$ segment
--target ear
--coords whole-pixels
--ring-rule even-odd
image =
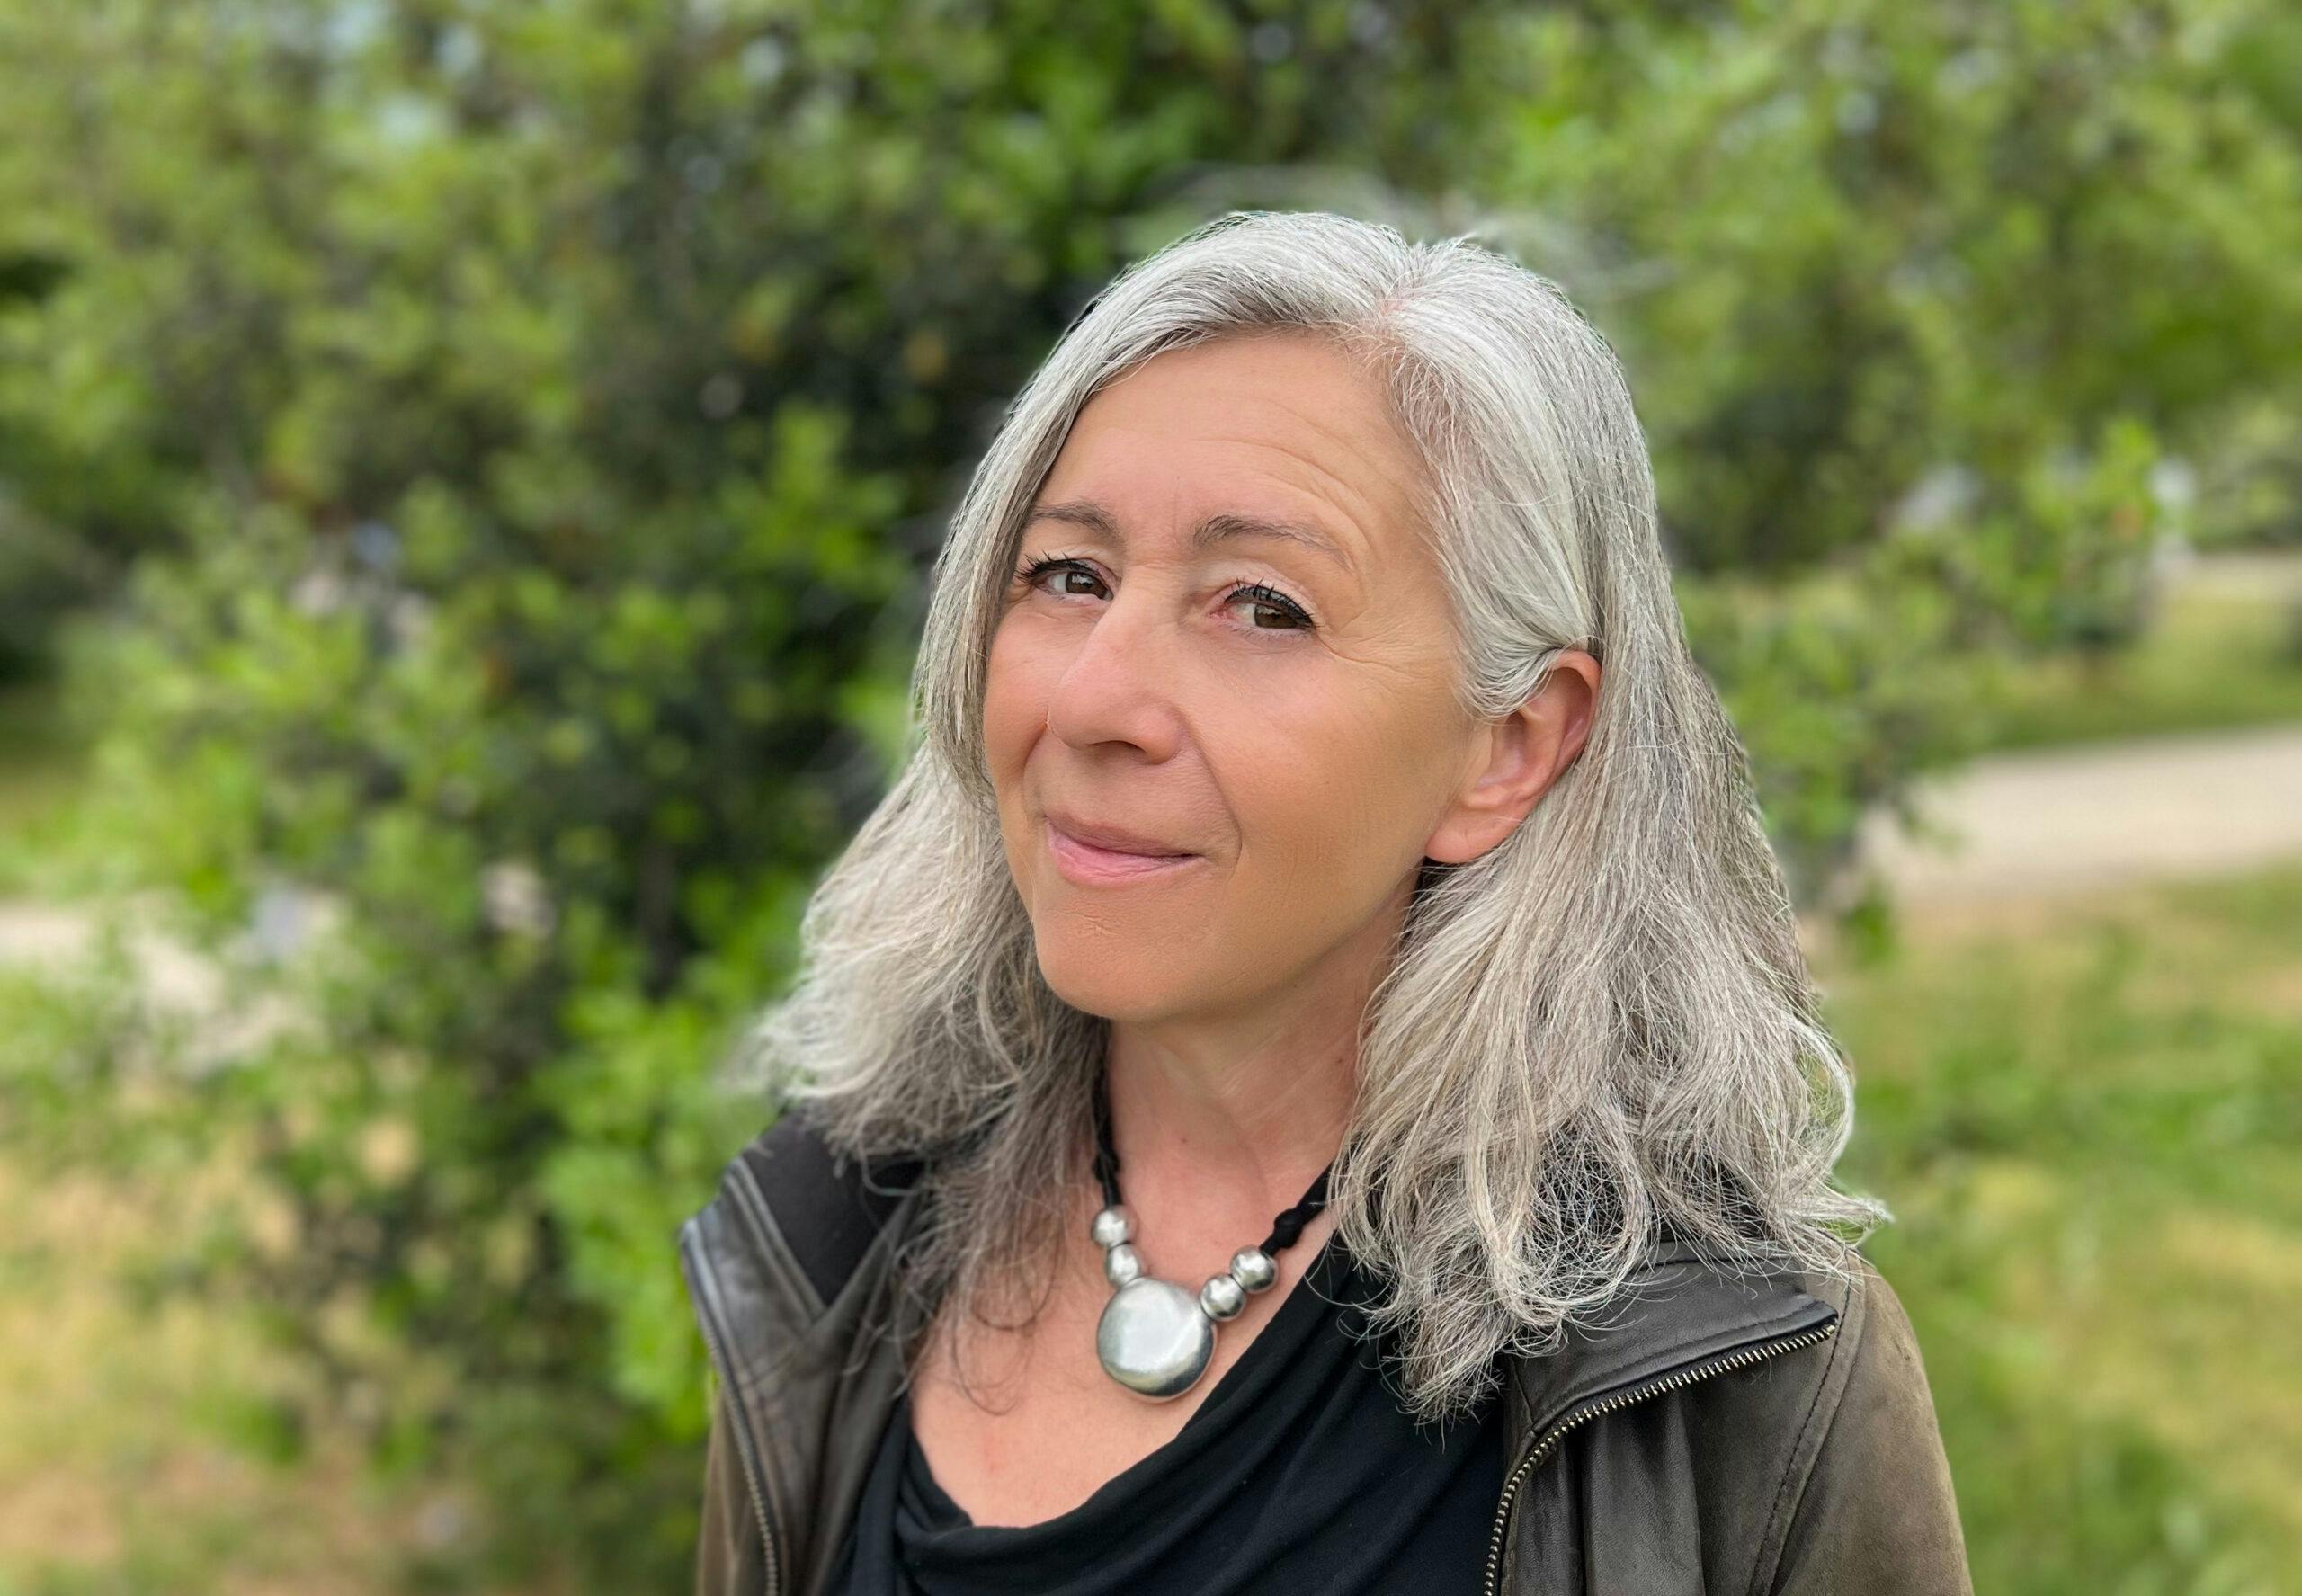
[[[1541,687],[1517,709],[1498,720],[1486,723],[1475,736],[1463,784],[1424,848],[1424,857],[1439,863],[1464,863],[1482,856],[1510,835],[1581,752],[1592,727],[1601,672],[1599,662],[1587,652],[1565,649],[1557,657]]]

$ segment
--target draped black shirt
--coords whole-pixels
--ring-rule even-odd
[[[1416,1425],[1397,1403],[1389,1366],[1361,1313],[1377,1286],[1333,1235],[1271,1317],[1172,1440],[1107,1482],[1075,1509],[1032,1526],[977,1526],[938,1485],[913,1434],[908,1397],[899,1397],[877,1453],[832,1591],[834,1596],[1150,1596],[1278,1592],[1303,1596],[1408,1591],[1447,1596],[1482,1589],[1489,1534],[1506,1471],[1500,1397],[1441,1425]]]

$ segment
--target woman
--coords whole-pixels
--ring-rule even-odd
[[[1022,393],[960,506],[940,563],[915,684],[924,742],[808,905],[799,983],[754,1032],[754,1073],[786,1107],[679,1237],[718,1382],[698,1581],[701,1592],[1961,1592],[1970,1589],[1950,1476],[1911,1324],[1853,1242],[1889,1212],[1826,1183],[1852,1114],[1848,1069],[1822,1025],[1736,738],[1687,648],[1658,541],[1649,461],[1618,362],[1550,284],[1491,253],[1322,214],[1236,213],[1181,240],[1111,283]]]

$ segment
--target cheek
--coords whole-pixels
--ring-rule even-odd
[[[1226,789],[1232,794],[1250,860],[1261,853],[1260,866],[1303,885],[1357,896],[1387,892],[1396,871],[1417,860],[1433,820],[1435,773],[1450,769],[1453,754],[1442,739],[1448,725],[1424,700],[1427,695],[1368,691],[1366,682],[1343,680],[1325,691],[1284,694],[1267,701],[1229,743],[1234,757]]]
[[[1034,661],[1019,631],[1013,626],[1004,626],[995,632],[986,664],[986,683],[982,727],[987,762],[994,772],[1005,772],[1019,768],[1041,725],[1046,700],[1033,667]]]

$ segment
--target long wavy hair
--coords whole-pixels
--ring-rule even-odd
[[[1567,1327],[1598,1325],[1662,1229],[1691,1241],[1726,1271],[1853,1272],[1847,1254],[1890,1210],[1828,1183],[1853,1123],[1851,1071],[1820,1019],[1783,876],[1762,825],[1744,749],[1688,646],[1658,535],[1651,465],[1621,369],[1611,348],[1550,281],[1465,237],[1414,244],[1394,228],[1321,212],[1233,211],[1127,268],[1094,298],[1011,405],[957,510],[937,564],[913,687],[908,762],[809,900],[793,987],[746,1030],[732,1073],[817,1122],[835,1150],[867,1162],[919,1159],[928,1200],[898,1253],[896,1331],[909,1345],[950,1293],[983,1323],[1023,1324],[1045,1304],[1077,1183],[1093,1179],[1092,1091],[1109,1024],[1057,998],[1038,968],[1031,925],[1005,860],[981,733],[987,664],[1028,507],[1090,396],[1159,352],[1230,335],[1290,331],[1331,338],[1371,373],[1423,464],[1422,524],[1451,592],[1456,697],[1469,716],[1503,718],[1540,688],[1562,649],[1584,649],[1602,662],[1593,723],[1582,753],[1507,840],[1468,863],[1423,862],[1393,958],[1361,1018],[1356,1101],[1329,1185],[1341,1241],[1385,1288],[1368,1331],[1394,1340],[1402,1402],[1418,1420],[1468,1411],[1495,1389],[1498,1355],[1554,1351]],[[989,1306],[1014,1292],[1025,1316],[993,1319]]]

